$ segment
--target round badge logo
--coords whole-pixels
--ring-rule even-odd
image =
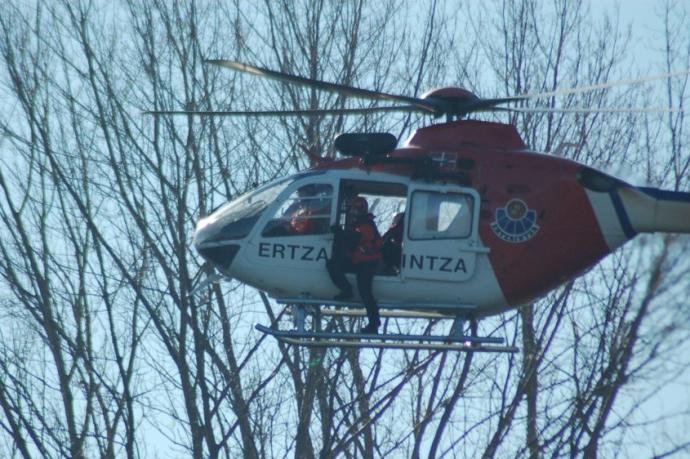
[[[495,221],[491,223],[491,227],[494,233],[502,240],[512,243],[521,243],[530,239],[536,235],[540,228],[536,222],[537,216],[535,210],[529,209],[526,203],[519,199],[511,199],[504,207],[496,209],[495,216]]]

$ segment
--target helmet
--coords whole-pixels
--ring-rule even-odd
[[[350,203],[350,208],[351,212],[361,215],[368,213],[368,203],[366,199],[362,197],[354,197]]]
[[[331,196],[332,188],[330,184],[315,183],[311,183],[300,187],[297,191],[299,197],[304,197]]]

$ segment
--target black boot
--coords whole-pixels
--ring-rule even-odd
[[[380,324],[381,323],[375,322],[369,322],[367,325],[360,330],[360,333],[365,334],[378,334],[378,328]]]

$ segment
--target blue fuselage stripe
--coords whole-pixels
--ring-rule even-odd
[[[609,193],[615,210],[624,233],[627,238],[630,239],[634,238],[637,234],[633,228],[629,219],[627,212],[619,195],[615,189]]]

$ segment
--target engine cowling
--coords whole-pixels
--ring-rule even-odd
[[[389,133],[345,133],[338,135],[335,139],[335,147],[338,152],[345,156],[366,157],[374,157],[383,156],[389,153],[395,149],[397,145],[397,138],[393,135]]]

